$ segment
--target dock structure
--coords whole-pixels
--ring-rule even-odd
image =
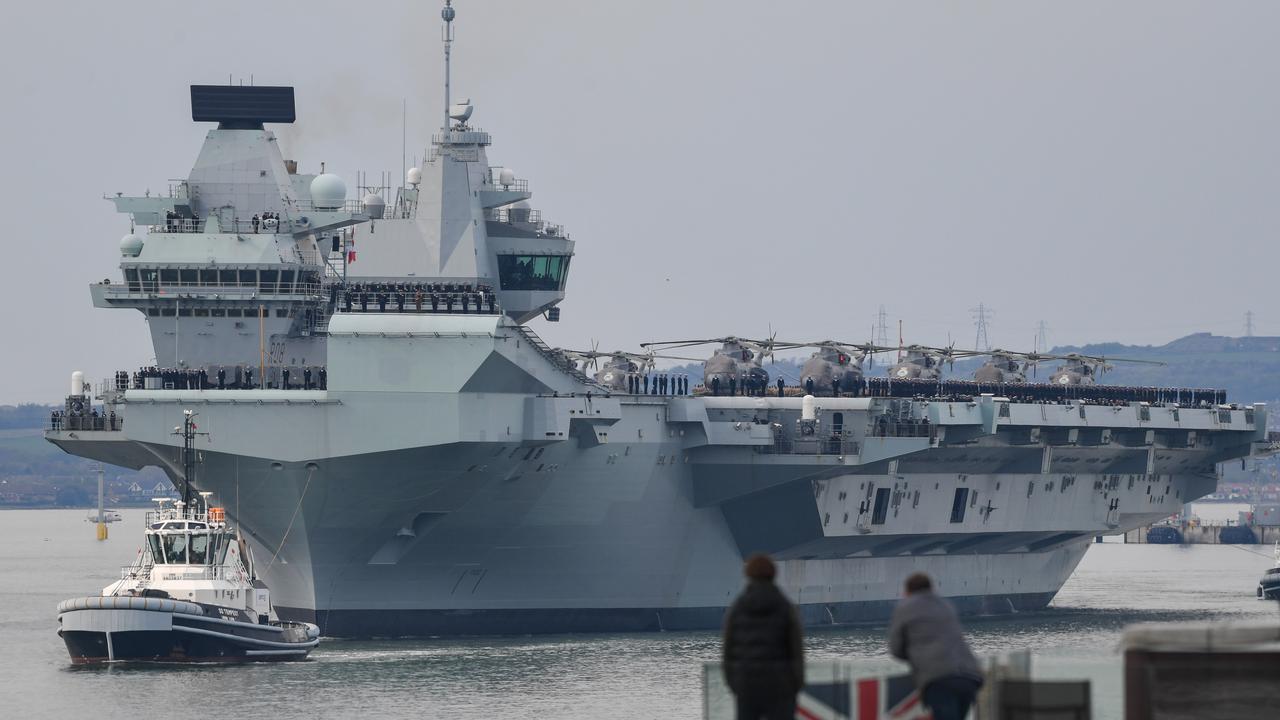
[[[1123,536],[1125,544],[1257,544],[1270,545],[1280,541],[1280,525],[1247,524],[1233,523],[1204,523],[1182,522],[1180,523],[1159,523],[1133,529],[1125,532]]]

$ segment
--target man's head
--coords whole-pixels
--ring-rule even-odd
[[[926,573],[918,572],[908,576],[905,582],[905,593],[907,596],[922,592],[928,592],[932,590],[932,583],[930,578]]]
[[[746,561],[744,565],[744,573],[746,577],[752,580],[767,582],[773,582],[776,574],[776,566],[768,555],[761,553],[757,553],[750,556]]]

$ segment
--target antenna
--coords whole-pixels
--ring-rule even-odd
[[[444,44],[445,76],[444,91],[444,132],[449,132],[450,88],[450,62],[451,44],[454,38],[452,24],[455,17],[455,11],[451,5],[452,0],[445,0],[445,6],[441,12],[441,16],[445,23],[443,40]]]
[[[976,328],[976,334],[974,348],[978,350],[991,350],[987,329],[990,317],[995,313],[981,302],[978,307],[969,309],[973,315]]]
[[[1251,310],[1247,310],[1244,315],[1245,323],[1245,337],[1253,337],[1254,333],[1254,312]]]
[[[402,98],[402,164],[401,181],[403,184],[407,175],[407,98]]]
[[[1038,353],[1048,351],[1049,347],[1047,340],[1047,325],[1044,320],[1040,320],[1037,324],[1036,329],[1036,333],[1034,345],[1034,352]]]

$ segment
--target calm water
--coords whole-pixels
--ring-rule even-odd
[[[56,631],[55,606],[60,599],[97,592],[134,557],[140,537],[141,511],[124,511],[125,521],[111,526],[111,540],[97,543],[83,511],[0,511],[0,717],[150,718],[171,715],[189,704],[240,717],[280,719],[308,717],[595,718],[700,718],[701,663],[718,658],[718,637],[711,632],[382,642],[325,641],[308,662],[241,666],[72,668]],[[1029,647],[1035,651],[1034,672],[1043,677],[1092,679],[1097,718],[1120,718],[1120,659],[1115,650],[1122,627],[1134,621],[1280,617],[1276,604],[1253,599],[1260,572],[1271,565],[1270,547],[1093,545],[1049,611],[1010,618],[968,620],[974,646],[981,654]],[[851,660],[873,674],[900,667],[884,653],[883,627],[813,631],[806,642],[810,657]]]

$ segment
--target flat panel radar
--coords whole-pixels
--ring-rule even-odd
[[[263,123],[294,123],[296,118],[293,86],[223,86],[191,85],[191,97],[192,119],[197,122],[216,122],[224,129],[260,129]]]

